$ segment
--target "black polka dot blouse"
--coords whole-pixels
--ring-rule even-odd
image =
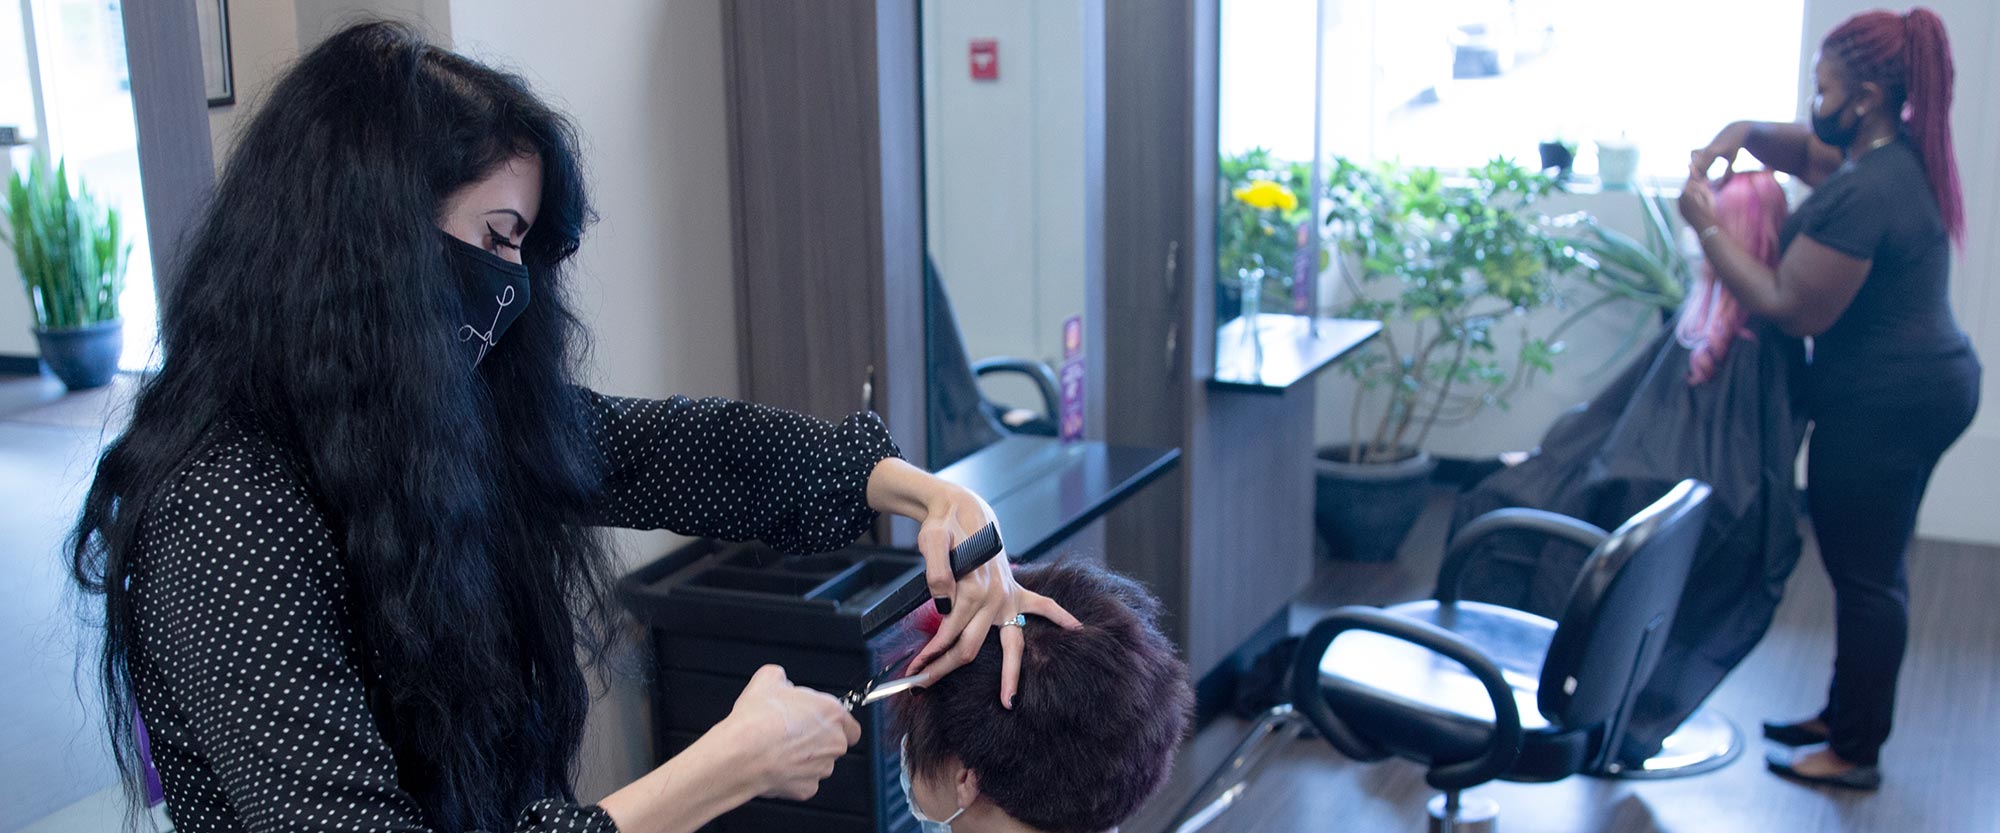
[[[391,751],[372,719],[340,554],[328,525],[270,441],[238,426],[225,426],[213,444],[146,513],[129,581],[134,606],[133,683],[173,824],[178,831],[424,831],[418,804],[400,786]],[[738,540],[759,539],[792,553],[843,547],[868,528],[875,516],[865,503],[866,481],[876,462],[898,453],[883,424],[873,414],[858,414],[837,425],[769,407],[722,399],[625,400],[585,391],[595,441],[609,465],[603,523]],[[507,808],[517,831],[613,831],[604,811],[551,796],[524,808]]]

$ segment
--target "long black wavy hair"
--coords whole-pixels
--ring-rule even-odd
[[[70,545],[74,582],[103,599],[101,676],[111,737],[129,793],[139,785],[128,662],[134,626],[127,584],[145,511],[229,420],[260,432],[284,450],[337,539],[369,668],[370,705],[394,753],[400,778],[438,829],[505,828],[525,802],[569,792],[591,690],[578,659],[601,656],[609,564],[597,534],[579,522],[599,489],[598,467],[574,387],[584,336],[568,302],[563,271],[590,217],[572,124],[536,98],[523,80],[428,44],[406,27],[378,22],[348,27],[305,55],[277,84],[245,131],[192,235],[161,307],[162,369],[142,386],[129,427],[103,454]],[[520,252],[533,280],[533,301],[481,363],[455,337],[462,297],[446,257],[439,219],[446,196],[530,152],[543,162],[542,203]]]

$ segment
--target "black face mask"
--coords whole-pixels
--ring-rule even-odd
[[[475,346],[474,364],[478,363],[498,342],[502,334],[520,315],[530,301],[529,272],[524,265],[513,263],[448,234],[443,234],[451,266],[460,279],[464,306],[464,321],[457,330],[458,341]]]
[[[1816,138],[1832,147],[1844,149],[1853,143],[1861,127],[1861,122],[1858,117],[1852,124],[1842,126],[1841,118],[1849,102],[1843,101],[1842,105],[1824,116],[1814,114],[1811,119],[1811,127]]]

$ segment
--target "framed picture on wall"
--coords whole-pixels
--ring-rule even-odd
[[[196,0],[196,8],[207,102],[210,107],[232,106],[235,102],[228,22],[228,0]]]

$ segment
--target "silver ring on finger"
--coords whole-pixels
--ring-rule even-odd
[[[1025,629],[1027,622],[1026,614],[1018,613],[1010,619],[999,623],[998,627],[1013,627]]]

